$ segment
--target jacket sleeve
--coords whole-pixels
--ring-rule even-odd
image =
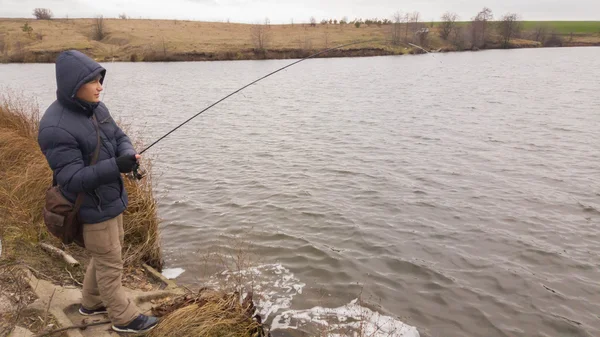
[[[67,191],[74,193],[87,192],[92,191],[101,185],[116,181],[120,178],[120,173],[114,158],[107,159],[99,161],[94,166],[85,166],[82,153],[79,148],[77,140],[68,132],[61,128],[53,126],[42,129],[39,134],[38,139],[39,145],[55,175],[58,184]]]
[[[115,122],[116,131],[115,136],[117,144],[117,156],[129,155],[133,155],[138,154],[134,148],[130,139]]]

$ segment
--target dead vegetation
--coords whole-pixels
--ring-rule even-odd
[[[37,136],[40,114],[38,108],[33,102],[13,93],[0,94],[0,235],[3,239],[3,255],[9,257],[30,258],[32,263],[40,259],[37,244],[41,242],[48,242],[67,251],[80,261],[86,261],[85,252],[77,246],[64,247],[53,237],[47,233],[41,215],[45,192],[51,182],[51,172],[37,142]],[[159,234],[159,222],[156,203],[152,190],[152,178],[150,174],[144,180],[136,182],[125,179],[126,188],[129,194],[130,204],[124,215],[125,238],[124,259],[127,267],[140,267],[144,262],[158,270],[162,270],[162,257]],[[151,163],[145,160],[144,164],[149,170]]]
[[[159,301],[153,308],[153,314],[161,318],[159,325],[150,333],[149,337],[176,336],[242,337],[261,337],[270,336],[269,329],[263,325],[263,318],[258,314],[254,303],[255,297],[260,295],[254,293],[255,274],[251,271],[259,265],[259,258],[251,253],[252,249],[250,242],[238,237],[233,237],[228,239],[231,243],[229,247],[208,252],[196,252],[205,270],[199,272],[204,279],[201,284],[209,285],[194,291],[188,288],[184,295]]]
[[[150,20],[114,18],[32,20],[20,19],[0,19],[0,41],[4,41],[4,52],[0,52],[0,62],[53,62],[61,51],[72,49],[80,50],[99,61],[189,61],[296,58],[308,55],[324,46],[334,46],[359,41],[371,41],[349,48],[343,48],[335,53],[324,54],[319,57],[347,57],[381,55],[395,55],[411,53],[411,48],[406,46],[406,41],[416,43],[433,50],[467,50],[483,48],[501,48],[502,44],[495,31],[491,10],[483,9],[471,22],[463,23],[456,21],[452,15],[444,19],[442,23],[431,26],[423,22],[419,13],[395,13],[393,22],[388,20],[386,24],[369,24],[367,19],[359,28],[345,24],[302,24],[280,25],[267,23],[255,25],[246,24],[173,20]],[[564,46],[600,45],[600,34],[589,34],[569,36],[558,34],[564,41]],[[33,29],[31,33],[23,32],[20,28],[26,23]],[[537,46],[534,44],[519,44],[529,46]]]
[[[153,314],[162,318],[160,324],[150,333],[149,337],[178,336],[189,336],[256,337],[269,336],[262,326],[260,316],[254,314],[255,308],[252,297],[252,293],[248,293],[242,301],[238,293],[229,293],[214,291],[204,288],[194,293],[189,293],[184,296],[168,300],[153,308]]]
[[[37,299],[37,297],[26,279],[27,275],[23,266],[11,260],[0,260],[0,290],[0,336],[7,336],[17,325],[26,328],[35,333],[57,326],[56,319],[46,311],[36,310],[27,307]],[[61,334],[58,337],[67,335]]]
[[[23,321],[23,310],[37,298],[26,281],[23,274],[25,272],[17,266],[14,262],[3,260],[0,263],[0,283],[2,286],[0,289],[0,336],[4,336],[8,334],[17,323]]]
[[[13,268],[0,268],[0,283],[3,300],[7,291],[14,306],[8,309],[9,315],[1,315],[0,331],[7,332],[17,324],[31,328],[34,332],[51,329],[53,323],[51,318],[43,319],[43,313],[19,314],[35,297],[19,272],[27,267],[36,277],[48,280],[60,285],[81,285],[85,270],[83,266],[71,267],[43,252],[37,245],[41,242],[48,242],[67,251],[85,265],[87,255],[83,249],[73,245],[65,247],[47,233],[41,219],[41,210],[45,188],[51,183],[51,172],[37,144],[39,112],[35,104],[19,95],[8,93],[0,97],[0,215],[0,235],[3,244],[2,261],[10,261]],[[156,309],[164,319],[152,336],[177,336],[264,336],[259,318],[253,316],[255,309],[251,293],[241,302],[239,293],[244,288],[239,284],[247,281],[240,276],[228,279],[229,287],[221,283],[222,289],[218,291],[205,289],[176,298]],[[126,187],[130,196],[130,204],[124,216],[125,238],[124,256],[126,264],[124,282],[127,287],[148,291],[158,289],[157,285],[149,282],[144,271],[139,267],[144,262],[158,269],[162,266],[158,227],[159,222],[156,211],[156,201],[152,193],[151,176],[139,182],[126,180]],[[250,263],[244,247],[230,249],[229,254],[213,260],[222,269],[230,269],[234,272],[248,268]],[[144,167],[151,172],[151,164],[148,160]]]
[[[38,121],[40,116],[35,104],[14,93],[3,96],[0,102],[0,200],[1,223],[0,230],[5,250],[3,256],[19,262],[21,268],[25,266],[36,276],[61,285],[81,285],[85,270],[84,266],[70,267],[42,252],[36,245],[40,242],[49,242],[64,249],[82,262],[88,261],[85,251],[77,246],[64,247],[46,233],[40,217],[39,210],[43,201],[43,191],[50,182],[50,172],[37,144]],[[231,287],[221,284],[223,290],[218,292],[205,290],[172,300],[170,304],[158,309],[164,318],[153,336],[181,335],[224,336],[261,336],[262,330],[258,321],[253,317],[254,305],[250,295],[244,303],[239,301],[239,292],[229,291],[242,288],[237,285],[245,281],[240,277],[232,277],[228,282]],[[123,283],[130,288],[148,291],[158,289],[157,285],[148,281],[146,274],[139,266],[145,262],[159,269],[163,265],[159,242],[156,202],[152,192],[152,181],[149,177],[139,182],[126,180],[126,187],[130,196],[130,204],[124,216],[125,236],[124,258],[127,265]],[[5,315],[3,326],[7,331],[16,324],[27,327],[36,332],[51,328],[53,323],[51,318],[44,319],[44,313],[26,312],[21,316],[22,309],[35,298],[27,294],[28,287],[16,269],[4,269],[0,274],[1,287],[14,297],[19,306],[11,309],[11,315]],[[245,251],[246,247],[238,246],[227,255],[215,256],[214,262],[223,268],[238,271],[249,267],[250,262]],[[151,161],[146,161],[145,168],[151,172]],[[11,283],[12,288],[3,286]]]

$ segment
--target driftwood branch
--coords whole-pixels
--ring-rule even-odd
[[[69,254],[60,249],[45,243],[40,243],[40,247],[47,252],[53,255],[63,259],[64,261],[72,267],[78,266],[80,263],[74,258]]]

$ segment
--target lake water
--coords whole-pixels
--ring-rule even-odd
[[[600,48],[567,48],[500,51],[412,56],[310,60],[278,73],[211,109],[147,152],[154,160],[167,267],[184,269],[177,282],[197,284],[207,282],[205,252],[236,248],[239,239],[251,244],[245,249],[259,257],[260,261],[244,273],[255,275],[255,289],[263,295],[260,308],[275,328],[314,332],[320,320],[348,325],[357,312],[382,327],[378,336],[414,336],[413,325],[422,336],[600,336]],[[109,63],[104,100],[114,116],[131,125],[132,130],[150,142],[205,107],[243,85],[291,61],[270,60],[193,63]],[[54,65],[30,64],[26,65],[0,65],[0,86],[28,91],[44,109],[54,99]]]

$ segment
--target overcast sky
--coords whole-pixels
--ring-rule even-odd
[[[437,20],[442,13],[449,10],[458,13],[463,20],[471,19],[483,6],[490,7],[497,18],[506,12],[516,12],[527,20],[600,20],[600,0],[420,0],[391,1],[387,0],[0,0],[0,17],[31,17],[32,10],[37,7],[50,8],[57,17],[91,17],[101,14],[107,17],[117,17],[120,12],[135,18],[180,19],[215,21],[225,21],[253,23],[268,17],[272,23],[306,22],[313,16],[319,21],[324,18],[341,18],[346,15],[351,21],[354,17],[362,18],[390,18],[395,11],[420,11],[424,21]]]

